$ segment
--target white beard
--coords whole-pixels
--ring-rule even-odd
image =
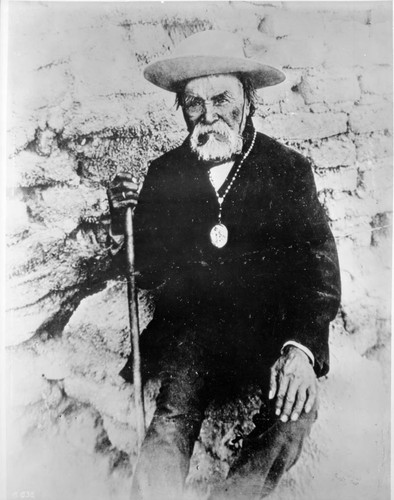
[[[190,136],[190,145],[191,149],[197,156],[200,161],[207,162],[213,162],[226,161],[230,160],[233,155],[241,152],[242,148],[242,137],[221,120],[210,125],[197,124]]]

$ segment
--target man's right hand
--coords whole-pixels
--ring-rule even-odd
[[[139,189],[140,187],[137,182],[137,179],[129,173],[118,173],[108,188],[107,192],[112,222],[112,228],[115,233],[123,233],[124,221],[126,208],[130,206],[134,208],[138,201]]]

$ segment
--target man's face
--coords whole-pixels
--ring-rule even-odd
[[[239,153],[242,148],[242,134],[246,117],[249,112],[249,106],[245,99],[242,85],[238,78],[232,75],[213,75],[194,79],[188,82],[184,90],[183,107],[184,117],[190,134],[190,146],[201,161],[219,162],[229,160],[234,153]]]

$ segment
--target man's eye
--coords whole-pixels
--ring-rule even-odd
[[[197,108],[203,105],[203,101],[201,99],[195,98],[188,98],[190,99],[186,99],[185,102],[186,107],[190,109]]]
[[[229,101],[227,97],[224,95],[220,95],[216,97],[213,100],[214,105],[222,105],[228,102]]]

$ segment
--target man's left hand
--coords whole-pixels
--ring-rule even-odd
[[[303,409],[306,414],[310,412],[317,399],[317,379],[312,366],[307,355],[301,350],[294,346],[286,347],[286,350],[271,368],[270,386],[269,399],[273,399],[276,395],[275,409],[276,415],[280,418],[282,422],[287,422],[289,418],[293,421],[297,421]]]

